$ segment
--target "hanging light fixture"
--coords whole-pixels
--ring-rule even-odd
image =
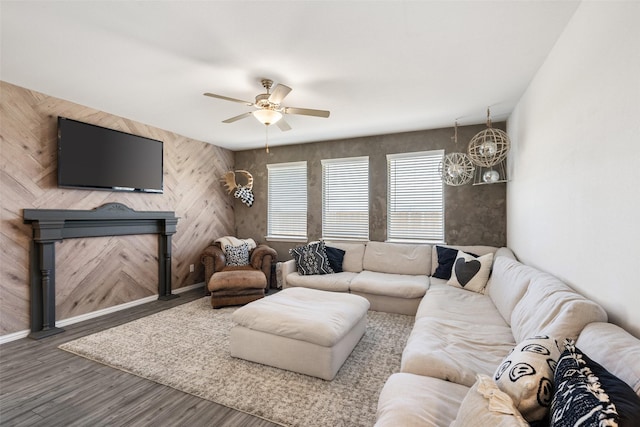
[[[439,172],[444,183],[451,186],[458,186],[466,184],[473,178],[475,167],[469,156],[464,153],[456,152],[445,155],[439,166]],[[452,138],[457,145],[457,120],[454,125],[454,135]]]
[[[253,112],[253,116],[260,122],[265,125],[268,126],[277,122],[282,118],[282,114],[277,111],[272,109],[264,108],[265,109],[260,109]]]
[[[468,154],[474,164],[481,167],[490,168],[500,163],[506,159],[510,146],[510,141],[508,135],[502,130],[492,128],[489,108],[487,108],[487,128],[474,136],[471,140],[468,146]]]

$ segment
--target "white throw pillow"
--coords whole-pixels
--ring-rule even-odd
[[[494,374],[494,379],[499,388],[510,396],[523,417],[530,422],[543,419],[549,411],[553,395],[553,385],[555,369],[560,355],[560,347],[555,339],[547,336],[537,336],[521,341],[503,361]]]
[[[486,375],[478,374],[476,383],[471,388],[462,402],[455,420],[451,423],[450,427],[528,427],[529,425],[524,419],[516,407],[510,396],[499,389],[493,380]]]
[[[480,293],[483,292],[489,278],[493,261],[493,252],[476,258],[476,257],[463,251],[459,251],[453,266],[451,277],[447,283],[449,285]]]

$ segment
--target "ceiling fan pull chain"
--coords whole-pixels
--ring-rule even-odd
[[[267,154],[269,153],[269,149],[268,132],[268,126],[265,126],[265,130],[266,144],[266,152]]]

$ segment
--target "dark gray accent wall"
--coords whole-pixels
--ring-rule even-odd
[[[253,238],[264,243],[267,230],[267,164],[307,160],[308,170],[308,241],[316,240],[321,237],[322,223],[322,188],[321,159],[363,156],[369,156],[370,166],[370,241],[386,241],[387,167],[386,154],[445,149],[446,153],[459,151],[466,152],[467,144],[475,134],[484,129],[486,125],[459,126],[457,146],[452,140],[453,128],[448,128],[329,141],[305,144],[272,147],[269,154],[263,149],[240,151],[235,153],[235,169],[244,169],[253,173],[255,202],[251,208],[235,199],[234,204],[237,236],[243,238]],[[506,246],[506,183],[487,185],[466,185],[458,187],[445,186],[445,236],[447,244],[458,245],[480,244],[496,246]],[[278,252],[280,261],[289,259],[288,249],[304,242],[269,242]],[[494,127],[505,130],[505,123],[498,123]]]

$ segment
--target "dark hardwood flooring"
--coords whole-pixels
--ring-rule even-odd
[[[202,288],[180,294],[179,298],[168,301],[156,301],[65,327],[65,332],[38,341],[27,338],[0,345],[0,426],[225,426],[272,427],[277,425],[261,419],[86,359],[58,349],[58,345],[76,338],[116,326],[202,297]]]

